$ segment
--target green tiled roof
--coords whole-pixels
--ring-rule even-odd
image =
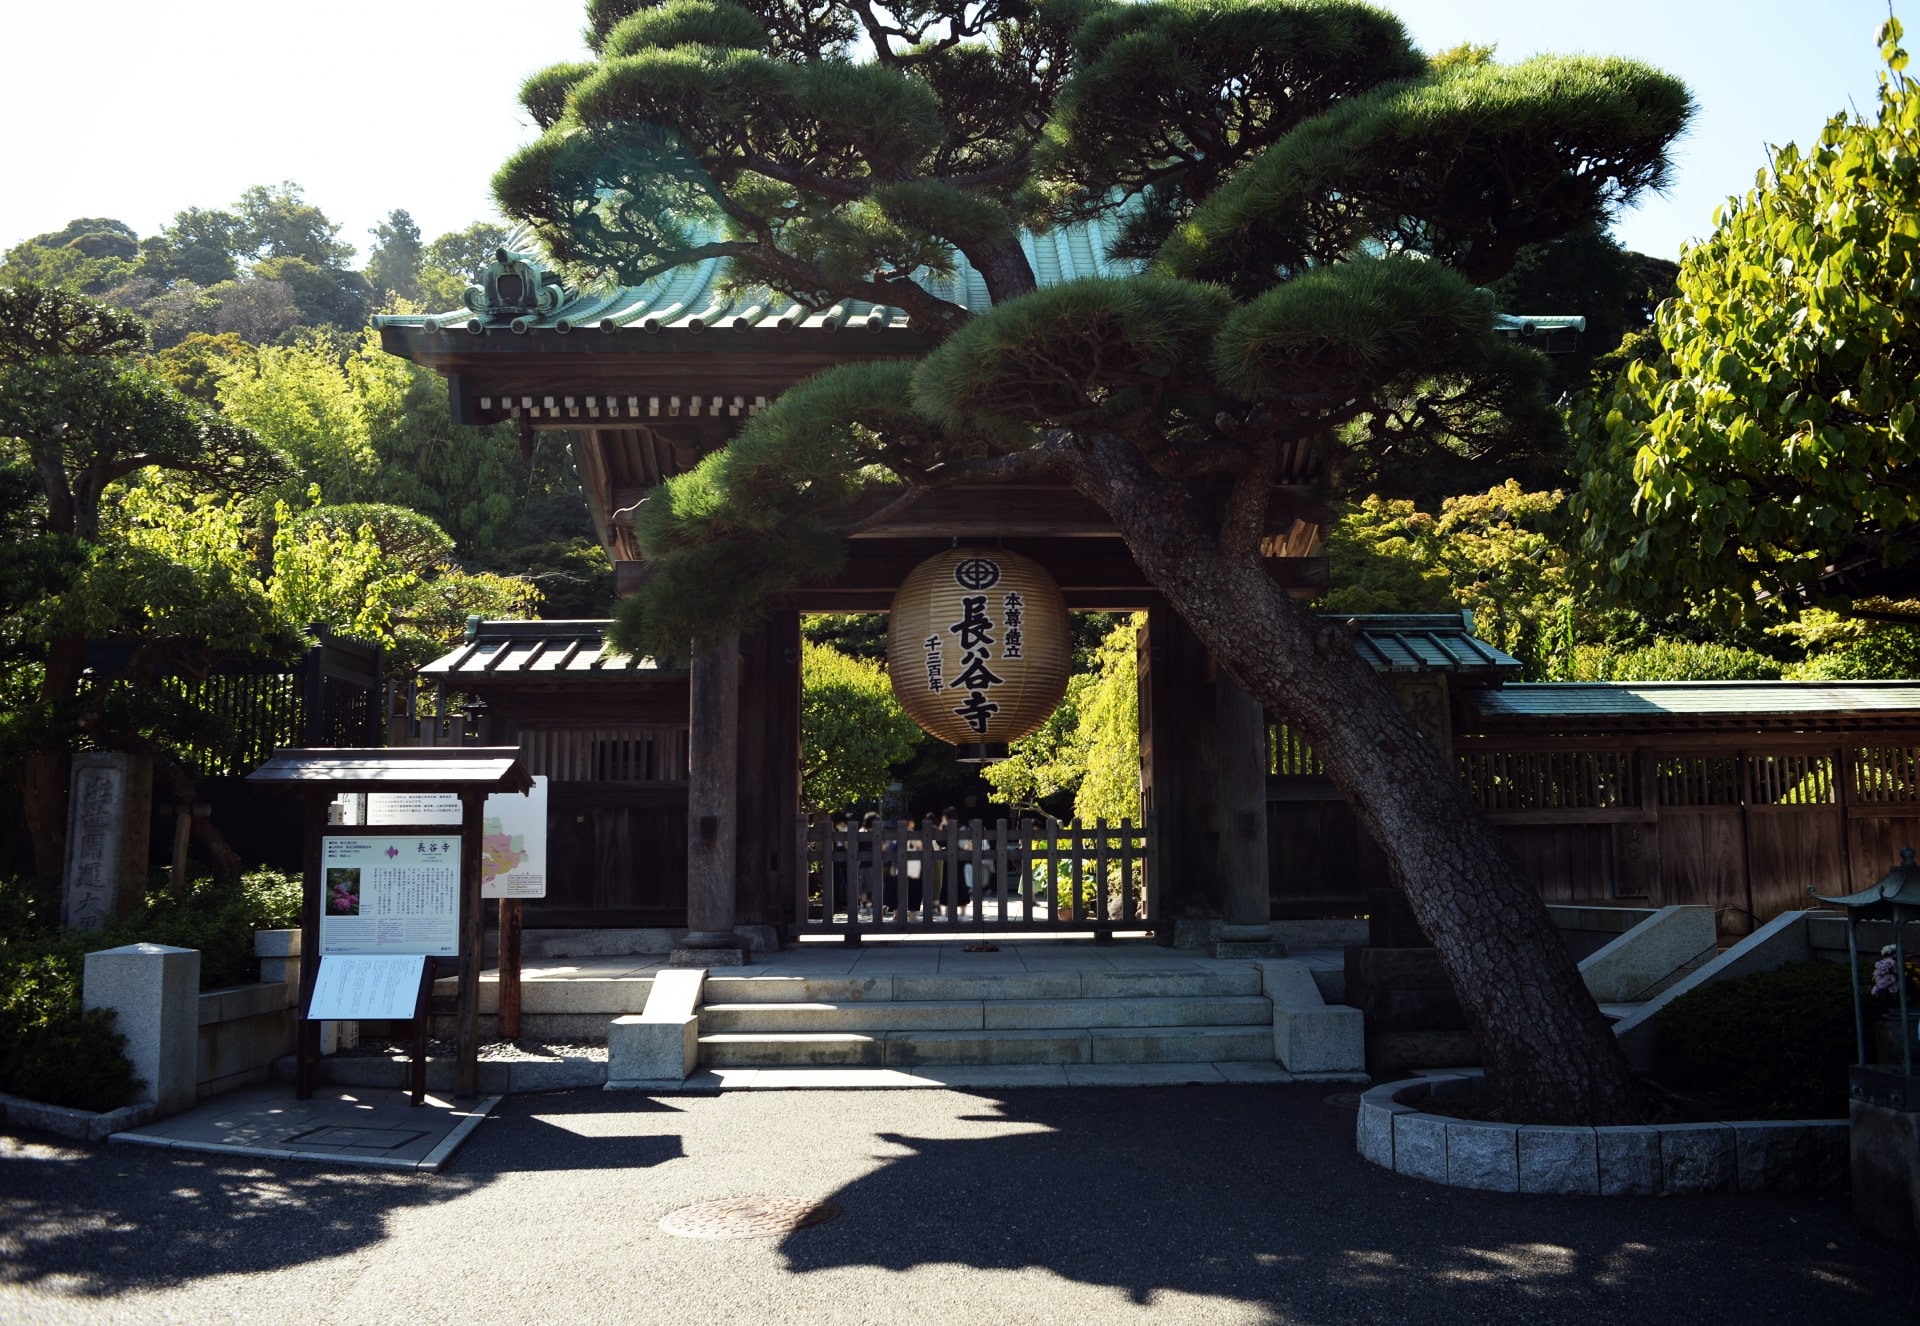
[[[763,333],[796,330],[907,330],[908,318],[902,309],[847,299],[815,311],[762,287],[724,290],[725,261],[716,258],[685,265],[635,286],[583,291],[566,288],[556,307],[547,311],[491,315],[468,308],[426,315],[380,315],[373,320],[376,327],[471,334],[594,331],[633,334],[722,330]],[[1113,222],[1098,219],[1020,237],[1039,286],[1047,287],[1086,277],[1133,274],[1141,269],[1139,263],[1105,256],[1118,232]],[[932,294],[978,314],[992,306],[984,280],[963,255],[955,251],[950,275],[921,270],[913,280]],[[1583,317],[1532,315],[1497,315],[1496,329],[1511,336],[1540,339],[1544,348],[1557,349],[1563,336],[1585,329]]]
[[[1706,718],[1751,715],[1803,715],[1824,718],[1903,712],[1920,721],[1920,681],[1846,682],[1688,681],[1672,682],[1527,683],[1476,692],[1467,698],[1472,708],[1483,717],[1544,718]]]

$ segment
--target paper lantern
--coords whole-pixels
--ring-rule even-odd
[[[891,602],[887,663],[893,690],[907,713],[928,733],[958,747],[961,760],[984,761],[1005,757],[1007,744],[1038,729],[1065,695],[1071,664],[1069,620],[1064,597],[1051,576],[1033,560],[997,547],[956,547],[935,555],[911,571]]]

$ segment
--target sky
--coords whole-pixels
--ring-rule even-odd
[[[515,98],[522,78],[551,63],[584,55],[580,0],[333,0],[324,5],[231,0],[98,0],[80,5],[6,0],[8,67],[0,92],[0,248],[87,216],[118,218],[148,235],[186,206],[227,207],[251,184],[294,180],[365,255],[369,230],[396,207],[409,210],[428,238],[495,215],[487,184],[494,169],[535,131]],[[1618,219],[1615,232],[1628,247],[1666,257],[1711,230],[1713,210],[1728,196],[1750,188],[1769,144],[1812,141],[1828,116],[1850,104],[1871,113],[1880,65],[1873,34],[1886,13],[1885,0],[1614,0],[1560,5],[1546,0],[1384,0],[1430,53],[1465,42],[1494,43],[1503,61],[1544,51],[1627,55],[1656,64],[1688,82],[1700,109],[1676,154],[1673,187]]]

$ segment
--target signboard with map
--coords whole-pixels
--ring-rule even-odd
[[[513,899],[542,898],[546,895],[547,776],[535,775],[531,794],[493,794],[486,799],[483,815],[482,862],[482,897]],[[458,823],[460,816],[459,797],[451,794],[374,794],[367,797],[367,820],[370,825]]]

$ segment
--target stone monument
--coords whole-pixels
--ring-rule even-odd
[[[133,911],[143,899],[148,862],[152,782],[151,762],[145,757],[116,752],[84,752],[73,759],[63,899],[63,923],[77,930],[98,930]]]

